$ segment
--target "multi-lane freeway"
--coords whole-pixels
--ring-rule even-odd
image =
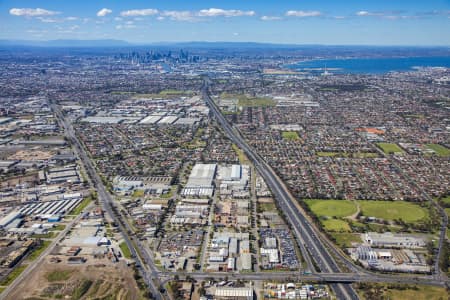
[[[211,98],[209,94],[209,79],[205,79],[202,89],[202,95],[214,116],[230,140],[243,150],[268,185],[275,197],[280,208],[285,215],[293,230],[296,239],[302,251],[304,257],[310,269],[316,271],[335,273],[340,272],[340,268],[328,250],[326,246],[318,236],[312,225],[296,206],[295,200],[289,192],[283,183],[268,164],[251,148],[240,134],[236,128],[232,127],[222,114],[217,106]],[[357,294],[350,285],[342,284],[332,284],[332,287],[339,299],[358,299]],[[310,254],[316,265],[308,258]],[[317,266],[319,270],[314,267]]]

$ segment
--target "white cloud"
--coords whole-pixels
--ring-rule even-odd
[[[142,16],[150,16],[158,14],[159,11],[156,9],[137,9],[133,10],[122,11],[120,14],[120,15],[125,17]]]
[[[117,30],[128,29],[136,28],[136,25],[130,24],[124,24],[120,25],[116,25],[115,27]]]
[[[372,14],[367,11],[359,11],[355,13],[357,14],[355,15],[360,16],[368,16]]]
[[[262,16],[260,19],[263,21],[271,21],[282,20],[282,18],[281,17],[273,16]]]
[[[75,17],[72,16],[65,18],[65,20],[70,21],[74,21],[78,20],[78,17]]]
[[[193,13],[189,11],[163,11],[158,18],[158,20],[162,20],[166,17],[170,18],[171,20],[180,21],[193,21],[197,20],[194,13]]]
[[[52,11],[40,8],[11,8],[9,12],[11,15],[18,16],[34,17],[45,16],[50,16],[55,15],[61,13],[56,11]]]
[[[103,8],[97,12],[97,16],[99,17],[103,17],[113,12],[112,11],[112,10],[107,8]]]
[[[356,16],[372,16],[383,17],[389,14],[394,15],[396,14],[396,12],[371,12],[363,10],[355,13]]]
[[[46,23],[56,23],[61,22],[61,21],[57,19],[51,18],[38,17],[37,20],[38,18],[41,22]]]
[[[198,12],[198,16],[205,17],[213,17],[222,16],[229,17],[250,16],[254,16],[256,12],[252,11],[232,10],[227,10],[215,8],[210,8],[208,9],[203,9]]]
[[[302,18],[307,17],[317,17],[322,15],[323,14],[319,11],[305,11],[299,10],[301,11],[289,10],[291,11],[287,11],[285,15],[288,16],[298,17]]]

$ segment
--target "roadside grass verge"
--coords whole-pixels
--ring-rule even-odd
[[[119,246],[124,257],[128,259],[131,259],[131,252],[129,248],[128,247],[125,242],[123,242],[119,244]]]
[[[345,233],[337,232],[333,232],[329,234],[335,239],[336,244],[342,248],[347,248],[352,247],[352,243],[361,243],[362,241],[359,233]]]
[[[51,243],[51,241],[48,241],[44,240],[40,245],[36,246],[29,256],[28,257],[29,260],[32,261],[38,258],[45,250]]]
[[[73,209],[72,210],[68,215],[78,215],[88,206],[92,199],[90,196],[84,199]]]
[[[328,219],[326,220],[322,220],[321,223],[323,224],[324,228],[326,231],[335,232],[351,232],[351,229],[349,225],[346,221],[338,219]]]
[[[4,278],[0,283],[1,286],[7,286],[13,282],[28,266],[29,265],[21,265],[17,267]]]

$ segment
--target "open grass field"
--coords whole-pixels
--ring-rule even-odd
[[[334,237],[335,241],[336,239],[336,244],[341,247],[344,248],[352,247],[352,243],[360,243],[362,242],[360,236],[360,234],[334,232],[330,234]]]
[[[374,217],[383,219],[388,220],[401,219],[406,222],[413,222],[418,221],[428,216],[427,209],[423,208],[416,204],[403,201],[373,201],[361,200],[363,201],[358,201],[363,215],[369,217]]]
[[[441,145],[437,144],[427,144],[426,146],[436,152],[437,155],[441,156],[446,157],[450,156],[450,149],[447,148]]]
[[[388,154],[397,153],[401,153],[405,152],[397,145],[392,143],[377,143],[377,146],[381,149],[382,149],[384,153]]]
[[[313,213],[319,217],[323,216],[334,217],[344,217],[349,216],[357,212],[357,208],[353,202],[346,200],[325,200],[309,199],[305,200],[307,204],[310,208]]]
[[[349,225],[346,221],[338,219],[329,219],[321,221],[326,231],[337,232],[351,232],[351,229]]]
[[[281,134],[283,139],[288,140],[299,140],[299,136],[297,132],[293,131],[283,131]]]
[[[275,106],[277,102],[269,98],[247,98],[245,99],[239,99],[238,104],[238,106],[245,107],[264,107]]]
[[[448,196],[441,199],[442,204],[443,203],[447,205],[450,205],[450,196]]]
[[[234,94],[222,93],[221,96],[222,99],[238,99],[238,103],[237,105],[241,107],[264,107],[275,106],[277,102],[274,100],[270,98],[262,97],[253,97],[241,94]]]
[[[448,295],[445,289],[441,287],[429,286],[418,286],[418,290],[413,289],[403,290],[388,290],[389,299],[398,300],[408,300],[413,299],[417,300],[439,299],[441,298],[445,300]]]
[[[361,299],[370,300],[374,298],[374,294],[378,294],[377,300],[378,299],[405,300],[411,300],[409,299],[420,300],[440,300],[438,299],[447,300],[448,296],[446,289],[442,287],[419,285],[400,285],[378,284],[365,284],[371,287],[370,289],[371,293],[369,295],[367,286],[364,290],[359,289],[357,290],[361,296]]]

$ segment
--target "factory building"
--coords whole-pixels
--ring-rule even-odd
[[[369,245],[373,247],[398,248],[421,248],[426,246],[426,239],[415,236],[403,234],[394,234],[389,232],[383,233],[368,232],[362,235],[363,240]]]
[[[181,195],[185,197],[212,197],[214,190],[213,181],[216,173],[217,165],[215,164],[196,164],[193,168],[191,172],[187,183],[184,189],[182,190]]]
[[[15,221],[17,219],[21,217],[23,215],[19,212],[17,211],[13,211],[11,212],[0,220],[0,228],[4,228]]]
[[[254,298],[253,288],[246,288],[245,287],[241,288],[225,287],[217,287],[215,291],[214,298],[216,300],[253,300]]]

